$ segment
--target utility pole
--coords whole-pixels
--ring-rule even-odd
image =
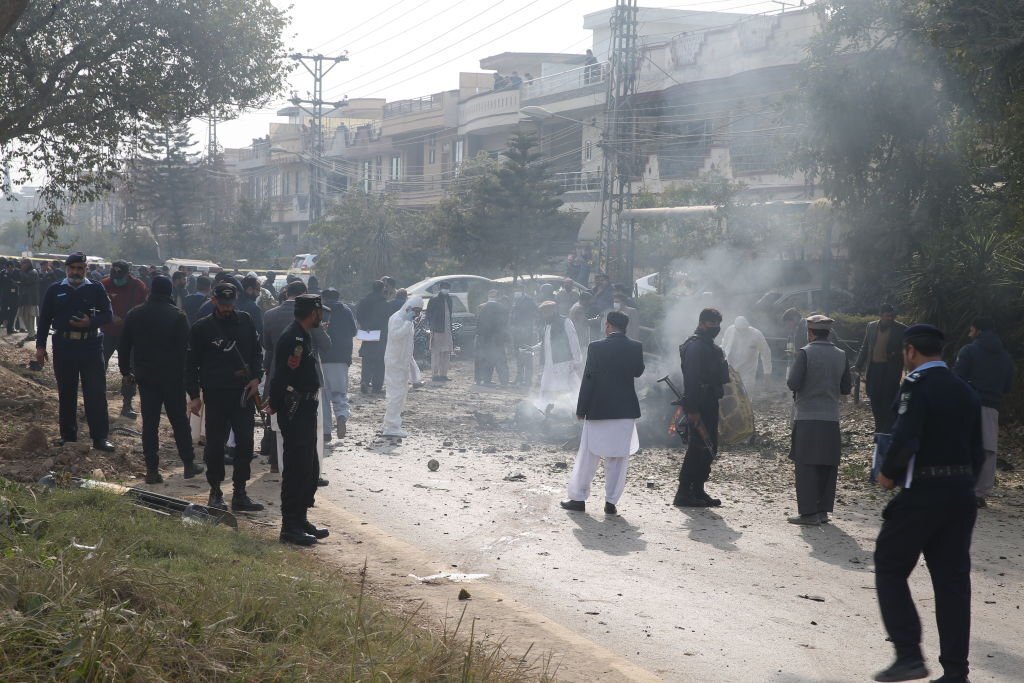
[[[640,59],[637,34],[638,28],[636,0],[617,0],[611,20],[611,35],[604,128],[601,144],[604,160],[601,199],[601,223],[598,262],[599,269],[607,274],[615,282],[632,285],[633,263],[633,219],[622,218],[622,211],[632,205],[632,180],[636,174],[636,121],[633,105]]]
[[[217,129],[218,118],[212,108],[208,116],[208,142],[207,161],[208,165],[213,165],[215,159],[219,153],[219,147]]]
[[[295,53],[288,56],[297,61],[312,75],[314,84],[311,99],[304,99],[294,96],[290,102],[312,116],[313,121],[310,138],[310,180],[309,207],[310,225],[322,218],[323,205],[322,160],[324,149],[324,136],[323,123],[324,105],[329,104],[336,109],[346,105],[346,101],[336,102],[323,102],[323,82],[326,75],[340,62],[348,61],[347,53],[330,58],[320,54],[307,54]],[[313,109],[308,109],[305,105],[309,105]]]

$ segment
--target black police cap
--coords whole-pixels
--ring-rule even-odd
[[[323,306],[320,295],[312,294],[303,294],[295,297],[295,306],[294,310],[296,318],[304,318],[312,312],[316,310],[321,310],[330,311],[330,309]]]
[[[945,341],[945,334],[938,328],[929,324],[916,324],[907,328],[903,334],[902,339],[904,344],[913,339],[926,338],[934,338],[940,341]]]
[[[223,301],[234,301],[237,297],[237,290],[234,284],[230,282],[223,281],[214,286],[214,298]]]

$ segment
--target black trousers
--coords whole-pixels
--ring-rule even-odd
[[[796,492],[799,515],[809,515],[819,513],[831,513],[834,509],[838,471],[838,466],[795,463]]]
[[[532,384],[534,371],[534,358],[532,353],[524,351],[519,351],[520,347],[533,346],[537,341],[536,337],[532,330],[517,329],[512,331],[513,350],[516,360],[516,375],[515,382],[529,386]]]
[[[7,333],[10,334],[14,334],[17,321],[17,312],[18,308],[16,303],[14,304],[5,304],[0,307],[0,323],[6,323]]]
[[[376,392],[383,388],[385,366],[384,361],[385,344],[381,342],[364,342],[361,348],[360,354],[362,358],[361,387],[365,389],[371,388]]]
[[[702,490],[710,475],[712,460],[713,456],[700,437],[695,429],[692,429],[686,452],[681,467],[679,477],[681,490],[691,485],[697,487],[698,492]],[[703,406],[699,413],[709,435],[711,443],[717,453],[718,443],[718,434],[719,412],[718,402],[716,400],[713,405]]]
[[[892,427],[896,417],[896,413],[893,406],[899,392],[900,382],[899,372],[893,373],[887,363],[872,363],[869,369],[865,390],[868,396],[873,416],[876,433],[891,434]]]
[[[104,368],[106,369],[113,354],[117,349],[120,343],[120,337],[111,335],[103,335],[103,346]],[[134,398],[136,391],[135,386],[122,381],[121,386],[121,395],[123,400],[129,402]]]
[[[241,404],[242,387],[236,389],[220,390],[203,390],[206,423],[206,443],[204,449],[204,459],[207,465],[207,479],[212,489],[218,489],[225,476],[224,454],[229,432],[234,431],[236,445],[232,480],[235,494],[244,493],[247,482],[251,474],[251,462],[253,458],[255,418],[254,408],[251,403]]]
[[[935,598],[936,618],[940,640],[940,662],[947,674],[967,675],[971,616],[970,547],[977,511],[973,490],[969,484],[941,487],[916,481],[911,489],[900,492],[883,511],[883,524],[877,539],[875,552],[876,586],[883,622],[899,656],[916,656],[920,655],[921,625],[907,581],[923,553],[931,576]]]
[[[138,384],[141,406],[143,452],[147,469],[156,469],[159,465],[159,427],[162,409],[166,411],[167,417],[172,429],[178,453],[183,463],[188,464],[193,462],[194,458],[191,429],[186,410],[186,393],[182,377],[159,380],[155,379],[139,379]]]
[[[320,403],[316,400],[305,400],[300,402],[293,416],[289,414],[289,403],[277,415],[283,441],[281,503],[282,522],[285,527],[302,522],[305,518],[308,508],[313,505],[319,476],[319,461],[317,451],[317,414]]]
[[[481,382],[491,382],[495,371],[501,384],[507,384],[509,380],[509,370],[504,345],[501,341],[480,337],[476,338],[476,352],[478,373],[476,379]]]
[[[53,366],[59,394],[59,422],[61,438],[67,441],[76,441],[78,436],[77,404],[79,383],[80,381],[90,436],[94,441],[105,440],[109,434],[109,420],[106,395],[106,378],[100,339],[71,340],[60,337],[58,333],[53,339]]]

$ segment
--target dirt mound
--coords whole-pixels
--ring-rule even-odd
[[[132,447],[137,445],[136,440],[127,438],[114,440],[118,448],[113,454],[92,450],[86,434],[82,434],[82,442],[60,446],[53,445],[59,435],[57,425],[57,393],[52,387],[53,376],[49,367],[39,374],[23,368],[26,351],[0,343],[0,476],[17,481],[36,481],[51,471],[69,473],[75,476],[91,476],[99,469],[107,479],[121,480],[146,472],[142,457],[132,453]],[[80,413],[79,420],[82,430],[87,431],[84,415]]]

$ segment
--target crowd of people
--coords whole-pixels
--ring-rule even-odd
[[[121,260],[92,280],[83,253],[36,274],[30,263],[5,264],[3,287],[33,288],[39,301],[35,363],[45,364],[51,329],[54,372],[58,383],[60,443],[78,441],[77,396],[80,386],[94,448],[110,452],[105,369],[116,350],[121,377],[122,416],[135,419],[133,397],[140,395],[143,452],[149,485],[162,482],[158,459],[160,413],[166,412],[187,479],[206,472],[210,507],[228,509],[222,490],[227,465],[233,465],[231,510],[250,513],[264,508],[246,493],[254,452],[257,414],[266,418],[262,450],[282,475],[280,540],[310,546],[330,533],[307,519],[318,488],[329,483],[320,476],[325,442],[347,435],[349,373],[357,339],[361,361],[360,392],[387,397],[381,435],[403,439],[402,414],[410,390],[424,384],[415,355],[418,327],[427,333],[432,382],[447,383],[456,342],[451,283],[442,281],[428,302],[399,288],[393,277],[381,277],[352,311],[333,287],[313,294],[304,281],[290,276],[279,290],[274,275],[142,271]],[[854,366],[835,342],[832,319],[818,313],[792,322],[787,388],[793,393],[792,448],[798,514],[787,521],[804,527],[828,524],[834,509],[841,451],[841,401],[863,374],[874,420],[876,448],[873,477],[884,489],[902,489],[887,506],[876,546],[876,584],[885,626],[896,651],[896,663],[876,676],[877,681],[910,680],[926,676],[918,618],[906,582],[922,554],[929,564],[935,590],[944,683],[967,681],[970,601],[970,541],[975,519],[994,483],[999,409],[1013,377],[1013,365],[988,319],[977,317],[953,368],[943,363],[944,333],[928,324],[902,325],[892,306],[882,305],[879,320],[870,324]],[[513,382],[507,358],[516,359],[515,383],[534,386],[534,358],[540,358],[539,406],[571,395],[583,429],[563,508],[582,513],[599,463],[605,467],[605,514],[617,515],[631,457],[640,448],[635,424],[641,412],[633,382],[646,371],[636,308],[628,293],[599,272],[590,291],[567,278],[558,289],[544,284],[533,297],[518,283],[509,300],[493,289],[477,311],[474,378],[478,385]],[[720,339],[723,315],[709,307],[700,313],[695,331],[679,348],[683,382],[679,431],[687,442],[673,504],[679,507],[719,507],[723,503],[705,490],[718,450],[719,406],[733,367],[745,386],[772,372],[771,354],[763,334],[739,316]],[[36,316],[6,302],[2,310],[26,324]],[[195,454],[196,431],[205,433],[202,464]]]

